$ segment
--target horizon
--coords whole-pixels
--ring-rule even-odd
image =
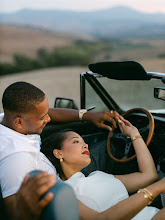
[[[163,0],[140,0],[136,1],[126,0],[124,2],[121,0],[115,1],[117,0],[89,0],[91,1],[85,0],[81,1],[81,0],[77,3],[77,0],[64,1],[58,0],[37,0],[39,1],[35,2],[32,0],[13,0],[12,2],[9,0],[1,0],[1,4],[0,13],[12,13],[17,12],[24,9],[33,10],[61,10],[79,12],[88,12],[93,11],[104,10],[113,8],[118,7],[126,7],[130,8],[139,12],[151,14],[160,13],[165,13],[165,1]]]
[[[41,11],[63,11],[78,12],[90,12],[88,13],[93,12],[101,11],[106,10],[107,10],[115,8],[127,8],[141,13],[148,14],[165,14],[165,12],[149,12],[141,11],[137,9],[130,6],[121,5],[118,5],[114,6],[107,8],[98,9],[92,10],[93,9],[89,10],[81,10],[65,9],[51,8],[47,9],[39,8],[22,8],[15,11],[2,12],[0,9],[0,13],[10,14],[11,13],[16,13],[20,11],[26,10]]]

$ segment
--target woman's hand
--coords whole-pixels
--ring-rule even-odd
[[[138,129],[134,126],[127,120],[126,120],[123,118],[118,120],[118,124],[123,135],[123,136],[127,136],[131,137],[139,135],[139,133]]]
[[[136,191],[140,188],[143,188],[157,180],[158,177],[153,159],[145,143],[142,138],[138,138],[133,141],[133,145],[137,158],[138,166],[139,168],[139,172],[123,175],[116,175],[115,177],[122,181],[126,188],[129,193],[132,193]],[[132,137],[137,136],[141,135],[140,134],[137,128],[134,126],[128,121],[123,118],[123,119],[118,120],[118,123],[123,136],[129,136],[132,140]],[[159,186],[162,186],[161,182]]]

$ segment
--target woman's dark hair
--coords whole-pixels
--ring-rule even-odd
[[[67,133],[70,132],[74,132],[73,130],[69,129],[65,129],[65,130],[55,133],[54,133],[50,135],[42,141],[41,150],[41,151],[52,163],[55,167],[60,177],[64,175],[62,170],[60,160],[55,157],[53,153],[54,148],[55,149],[59,149],[59,151],[62,147],[63,142],[67,137]]]

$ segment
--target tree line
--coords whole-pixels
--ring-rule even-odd
[[[0,75],[4,75],[9,74],[39,69],[51,67],[68,66],[80,66],[87,65],[91,62],[95,62],[99,54],[105,58],[110,52],[111,47],[109,43],[102,42],[100,43],[96,42],[92,42],[76,41],[75,44],[65,47],[63,47],[55,48],[50,51],[44,48],[41,48],[37,50],[35,58],[31,58],[23,54],[14,54],[13,57],[13,62],[11,63],[6,62],[0,63]]]

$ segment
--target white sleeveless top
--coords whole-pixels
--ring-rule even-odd
[[[96,172],[92,172],[87,178],[83,173],[79,172],[75,173],[74,175],[67,180],[65,182],[72,186],[74,190],[78,200],[79,200],[87,206],[92,209],[98,212],[103,212],[117,203],[122,200],[129,197],[128,193],[123,183],[112,175],[99,171],[94,171]],[[145,207],[140,213],[133,218],[133,220],[151,220],[154,215],[159,211],[159,209],[152,207]]]

